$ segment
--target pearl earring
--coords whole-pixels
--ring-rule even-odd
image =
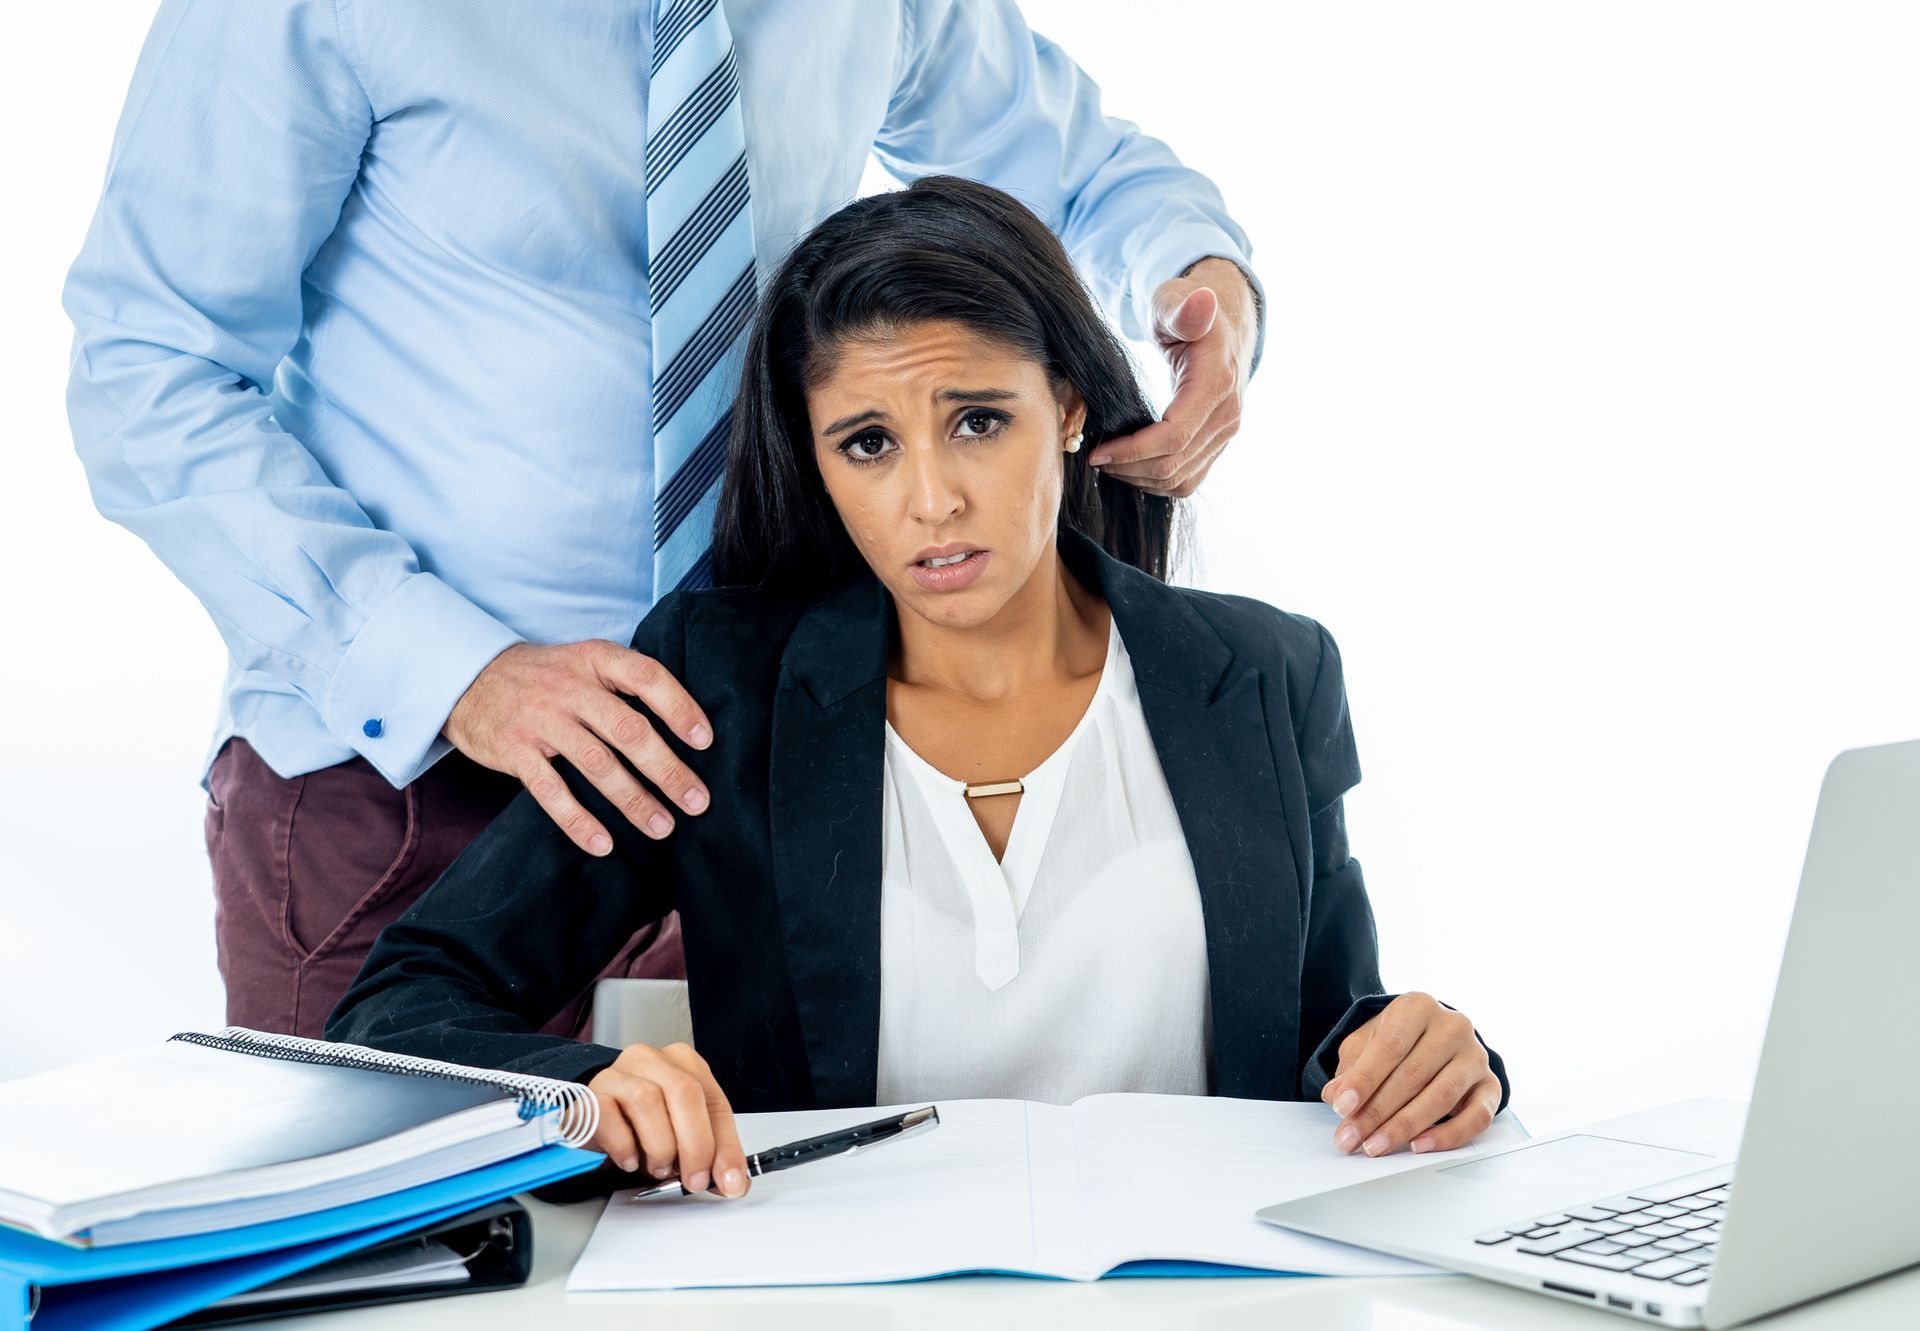
[[[1083,437],[1083,433],[1077,432],[1069,438],[1065,446],[1065,451],[1069,453],[1075,453],[1079,451]]]

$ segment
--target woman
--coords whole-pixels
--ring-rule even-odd
[[[1340,1115],[1339,1150],[1450,1149],[1476,1136],[1508,1098],[1504,1068],[1463,1016],[1423,994],[1382,994],[1372,913],[1344,831],[1341,796],[1359,779],[1337,652],[1319,625],[1258,602],[1166,585],[1176,505],[1100,475],[1086,462],[1091,446],[1152,421],[1123,349],[1103,324],[1054,234],[1010,196],[963,179],[934,177],[850,204],[800,241],[762,294],[737,398],[713,547],[717,588],[667,595],[639,626],[633,645],[697,688],[715,738],[699,760],[713,803],[665,841],[639,836],[577,772],[558,763],[575,795],[624,837],[613,856],[588,857],[523,793],[377,942],[326,1035],[430,1057],[585,1081],[601,1098],[599,1145],[616,1165],[738,1197],[747,1189],[733,1111],[1001,1096],[1056,1100],[1115,1089],[1330,1101]],[[610,1049],[538,1033],[637,928],[679,907],[699,1054],[687,1047]]]

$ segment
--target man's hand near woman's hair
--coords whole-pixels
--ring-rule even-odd
[[[1190,267],[1185,274],[1162,283],[1154,295],[1154,337],[1169,361],[1174,394],[1160,420],[1132,434],[1104,441],[1090,454],[1090,464],[1149,493],[1177,498],[1191,497],[1238,428],[1259,327],[1259,308],[1255,291],[1238,265],[1224,258],[1204,258]]]

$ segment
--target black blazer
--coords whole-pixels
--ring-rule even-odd
[[[713,803],[660,842],[643,836],[563,759],[557,764],[574,792],[615,836],[615,853],[598,859],[577,849],[523,791],[406,913],[385,929],[326,1026],[326,1037],[451,1061],[583,1081],[613,1061],[617,1050],[538,1033],[538,1027],[581,991],[637,928],[679,908],[696,1042],[737,1111],[873,1104],[879,1016],[885,670],[893,604],[870,571],[808,605],[738,589],[706,589],[663,597],[632,640],[681,679],[709,713],[716,739],[701,753],[660,732],[708,783]],[[1341,796],[1360,778],[1336,647],[1319,624],[1254,600],[1165,585],[1071,532],[1059,544],[1069,568],[1107,599],[1133,663],[1141,703],[1193,860],[1203,907],[1213,1026],[1209,1087],[1219,1096],[1314,1100],[1336,1070],[1338,1041],[1394,997],[1382,992],[1374,923],[1358,863],[1349,856]],[[1489,1050],[1492,1066],[1509,1098],[1503,1061]]]

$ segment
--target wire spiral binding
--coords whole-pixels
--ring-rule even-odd
[[[230,1052],[240,1052],[298,1062],[438,1078],[493,1087],[518,1096],[523,1120],[553,1109],[559,1121],[558,1140],[569,1147],[583,1148],[594,1138],[598,1128],[599,1106],[597,1097],[585,1085],[529,1075],[506,1073],[373,1049],[368,1047],[251,1030],[243,1027],[227,1027],[216,1033],[178,1032],[170,1039]]]

